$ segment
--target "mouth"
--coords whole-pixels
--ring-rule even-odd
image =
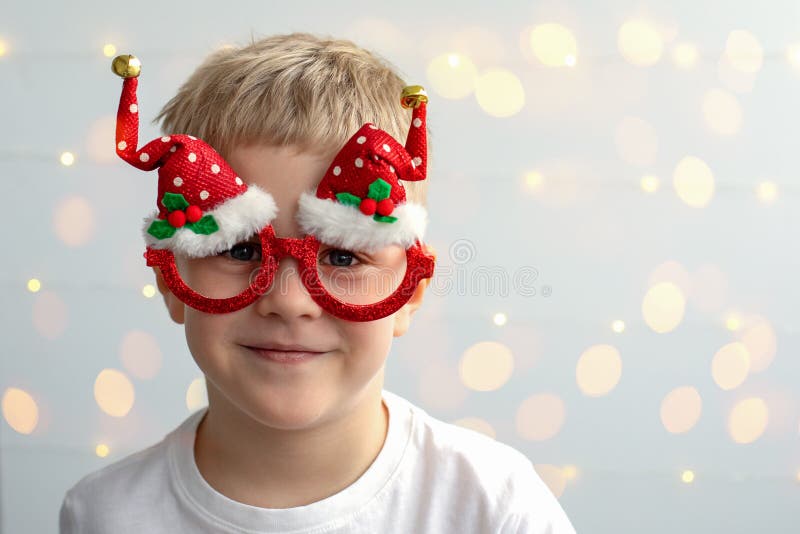
[[[300,364],[318,358],[328,352],[315,350],[299,345],[291,345],[269,344],[271,345],[257,346],[242,345],[258,358],[278,363],[289,364]]]

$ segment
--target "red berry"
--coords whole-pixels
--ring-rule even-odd
[[[361,212],[366,215],[372,215],[376,212],[377,204],[375,200],[370,198],[366,198],[361,201],[359,208]]]
[[[389,216],[394,209],[394,203],[390,198],[386,198],[377,203],[377,213],[382,216]]]
[[[170,225],[176,228],[179,228],[184,226],[186,222],[186,214],[181,210],[177,210],[172,212],[168,215],[168,221]]]
[[[202,218],[202,211],[200,207],[195,205],[192,205],[185,209],[186,218],[189,222],[194,223],[198,221]]]

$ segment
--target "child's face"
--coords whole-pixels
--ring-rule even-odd
[[[306,428],[333,418],[352,407],[366,389],[379,390],[383,383],[383,367],[394,336],[402,335],[408,327],[410,316],[420,304],[425,285],[421,284],[410,301],[397,312],[382,319],[364,322],[353,322],[340,319],[324,311],[308,294],[299,277],[297,261],[293,258],[284,258],[274,278],[283,282],[245,308],[231,313],[207,314],[186,306],[167,290],[163,280],[158,281],[173,320],[184,324],[188,345],[195,360],[206,376],[210,395],[235,406],[266,426],[284,429]],[[226,159],[232,167],[246,182],[257,185],[272,195],[278,207],[278,213],[272,224],[277,237],[302,237],[295,219],[300,194],[316,187],[334,155],[321,156],[284,147],[252,145],[236,147]],[[299,364],[282,364],[260,358],[248,347],[269,343],[299,345],[324,354]]]

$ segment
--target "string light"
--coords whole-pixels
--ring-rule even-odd
[[[109,447],[106,445],[101,443],[96,446],[95,452],[97,456],[101,458],[105,458],[109,453]]]
[[[142,289],[142,293],[145,298],[152,298],[156,293],[156,288],[151,284],[146,284]]]
[[[73,153],[66,151],[60,155],[60,163],[64,166],[72,166],[75,160],[75,157]]]
[[[39,291],[41,288],[41,281],[35,278],[33,278],[27,281],[27,288],[31,293],[35,293]]]
[[[106,44],[103,48],[103,52],[105,57],[113,57],[115,56],[117,51],[116,47],[112,44]]]
[[[622,333],[625,329],[626,326],[624,321],[620,320],[616,320],[612,322],[612,330],[616,333]]]
[[[685,483],[689,484],[693,482],[695,478],[695,473],[691,470],[684,470],[681,475],[681,480]]]
[[[506,324],[507,322],[507,315],[504,313],[501,312],[494,314],[493,319],[494,324],[498,326],[502,326]]]

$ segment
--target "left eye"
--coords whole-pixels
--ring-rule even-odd
[[[232,258],[241,261],[256,261],[260,260],[260,251],[261,253],[260,245],[256,243],[238,243],[223,254],[227,254]]]
[[[334,249],[327,252],[326,257],[327,260],[330,265],[338,267],[348,267],[353,265],[353,261],[358,261],[353,253],[345,250]]]

